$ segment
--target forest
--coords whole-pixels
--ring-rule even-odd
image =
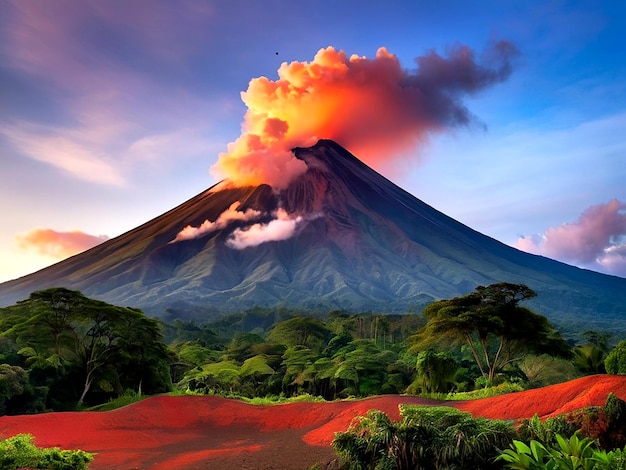
[[[256,308],[203,324],[181,321],[165,323],[149,318],[138,309],[116,306],[85,297],[82,293],[63,288],[54,288],[32,293],[29,298],[0,310],[0,414],[19,414],[90,408],[126,396],[140,396],[167,392],[278,400],[305,395],[315,399],[333,400],[340,398],[406,393],[436,398],[464,399],[539,387],[595,373],[625,373],[626,361],[626,341],[617,342],[608,332],[587,331],[576,342],[564,338],[545,318],[521,305],[536,294],[524,285],[502,283],[478,288],[466,296],[433,302],[420,314],[388,315],[334,311],[311,317],[289,310]]]
[[[419,314],[389,315],[335,311],[311,316],[284,309],[255,308],[202,324],[177,320],[167,324],[147,317],[138,309],[111,305],[66,288],[54,288],[32,293],[29,298],[0,310],[0,415],[69,410],[107,410],[160,393],[214,395],[244,399],[258,404],[294,400],[332,400],[384,394],[409,394],[444,400],[466,400],[540,387],[598,373],[626,374],[626,342],[606,332],[590,331],[566,339],[545,317],[521,305],[537,294],[525,285],[502,283],[479,287],[465,296],[433,302]],[[374,410],[354,420],[348,430],[336,434],[333,445],[338,457],[336,469],[368,468],[566,468],[617,469],[626,466],[625,433],[626,403],[610,394],[605,407],[541,422],[536,417],[521,424],[478,418],[450,407],[402,406],[400,422],[391,421],[384,413]],[[58,468],[85,468],[94,455],[82,452],[35,448],[29,436],[19,436],[0,441],[2,468],[49,467],[51,459],[58,459]]]

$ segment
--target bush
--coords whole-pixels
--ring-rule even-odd
[[[607,452],[598,448],[594,440],[587,437],[581,437],[577,431],[568,440],[559,434],[555,435],[556,445],[545,445],[533,439],[528,445],[523,442],[515,440],[509,449],[504,450],[497,459],[505,462],[507,468],[519,470],[551,469],[612,470],[621,470],[625,468],[624,451],[618,450]]]
[[[93,454],[78,450],[61,450],[58,448],[39,448],[34,445],[33,440],[33,436],[28,434],[19,434],[0,442],[0,468],[3,470],[11,470],[23,468],[36,469],[63,470],[78,470],[87,469],[89,464],[93,459]]]
[[[485,469],[502,467],[499,463],[493,463],[500,450],[506,448],[513,440],[515,432],[511,424],[503,421],[474,418],[471,414],[449,407],[409,406],[400,405],[400,412],[403,419],[399,422],[392,422],[387,415],[377,410],[370,410],[366,416],[356,418],[346,432],[336,434],[332,444],[348,469],[403,469],[476,468]]]

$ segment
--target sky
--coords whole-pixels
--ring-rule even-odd
[[[1,0],[0,13],[0,282],[23,276],[121,234],[173,208],[226,177],[235,185],[266,181],[278,190],[304,170],[287,149],[312,143],[318,138],[334,139],[386,177],[421,200],[470,227],[511,246],[596,271],[626,277],[626,35],[626,3],[611,1],[502,1],[466,2],[461,0],[368,2],[348,0],[182,1],[155,0]],[[275,219],[284,226],[298,222],[281,213]]]

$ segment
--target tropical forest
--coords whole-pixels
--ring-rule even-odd
[[[291,402],[328,402],[384,395],[418,396],[438,401],[440,406],[400,405],[400,421],[374,409],[356,418],[331,441],[337,458],[317,464],[318,468],[371,469],[507,468],[526,469],[552,468],[609,469],[626,468],[626,403],[611,393],[605,405],[541,420],[537,417],[520,422],[482,418],[445,405],[550,386],[586,376],[601,374],[626,374],[626,340],[601,331],[559,331],[547,318],[523,305],[537,294],[525,285],[500,283],[479,287],[465,296],[435,301],[419,313],[389,314],[337,311],[313,314],[284,309],[255,308],[202,323],[179,320],[165,322],[145,316],[139,309],[111,305],[69,289],[55,288],[33,292],[29,298],[0,310],[0,414],[9,416],[64,411],[107,411],[156,395],[219,396],[261,405]],[[26,435],[0,441],[0,468],[86,468],[92,457],[79,451],[56,451],[57,464]]]

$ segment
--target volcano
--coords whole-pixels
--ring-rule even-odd
[[[433,300],[463,295],[480,285],[502,282],[525,283],[539,294],[528,305],[557,324],[567,322],[569,327],[626,331],[626,279],[576,268],[544,257],[524,253],[477,232],[438,211],[393,184],[332,140],[320,140],[314,147],[293,149],[294,155],[306,163],[308,170],[279,193],[269,186],[233,187],[221,182],[170,211],[122,235],[40,271],[0,285],[0,305],[8,305],[25,298],[33,291],[55,286],[65,286],[114,304],[138,307],[150,315],[166,319],[179,318],[210,319],[216,315],[256,307],[286,307],[304,311],[344,310],[395,313],[418,311]],[[253,228],[268,227],[280,212],[294,233],[250,246],[236,245],[236,235],[251,234]],[[200,227],[207,220],[211,229],[192,237],[180,238],[181,230],[187,226]],[[234,208],[240,217],[217,223],[220,215]]]

